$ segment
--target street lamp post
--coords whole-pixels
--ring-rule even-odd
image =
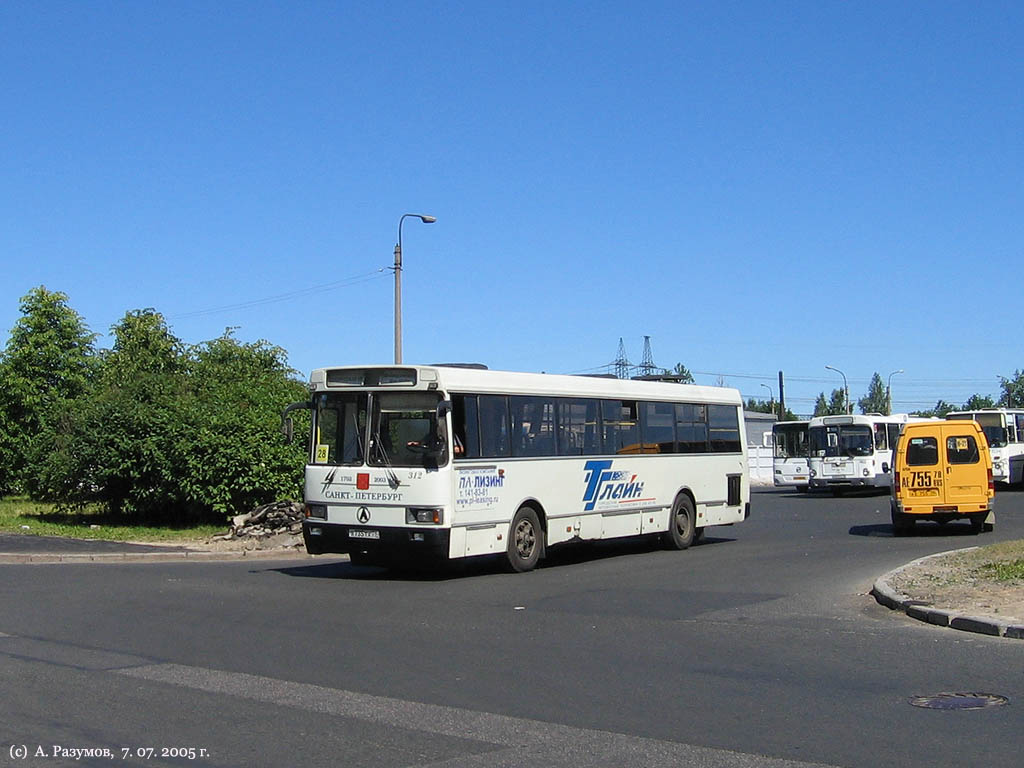
[[[761,382],[760,386],[768,389],[770,394],[770,403],[772,410],[773,415],[775,411],[774,393],[770,385],[765,384]],[[781,419],[781,414],[777,417]]]
[[[838,373],[842,376],[844,383],[844,398],[845,408],[847,415],[851,412],[847,379],[844,373],[838,369],[831,366],[826,365],[825,369],[831,370]]]
[[[891,378],[895,375],[904,373],[904,369],[900,369],[889,374],[887,381],[886,391],[887,411],[887,415],[892,415],[891,383]]]
[[[394,322],[394,361],[396,365],[402,363],[402,323],[401,300],[402,242],[402,225],[406,217],[417,217],[425,224],[436,223],[436,217],[428,215],[407,213],[400,217],[398,228],[398,239],[394,251],[394,264],[393,269],[395,277]]]

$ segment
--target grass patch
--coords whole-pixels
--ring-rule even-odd
[[[1014,540],[981,547],[976,550],[964,553],[959,556],[968,576],[978,579],[1002,582],[1010,582],[1024,579],[1024,540]]]
[[[25,498],[12,497],[0,499],[0,533],[66,537],[71,538],[122,541],[157,542],[183,542],[205,540],[214,534],[224,532],[229,525],[199,525],[188,527],[153,526],[133,524],[99,509],[89,509],[73,512],[59,509],[56,505],[31,501]]]
[[[1008,581],[1024,580],[1024,559],[1019,560],[998,562],[986,564],[980,567],[981,572],[998,581],[1010,582]]]

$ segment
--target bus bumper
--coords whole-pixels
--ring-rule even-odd
[[[331,553],[344,554],[363,552],[374,558],[398,561],[421,558],[448,558],[451,529],[418,527],[396,528],[369,528],[362,526],[353,526],[306,519],[303,523],[303,536],[307,552],[314,555]],[[358,534],[376,533],[379,538],[364,538]]]

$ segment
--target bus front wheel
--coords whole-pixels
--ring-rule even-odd
[[[681,493],[676,499],[672,507],[668,531],[664,534],[662,539],[666,548],[680,550],[686,549],[693,543],[695,531],[695,515],[693,503],[687,495]]]
[[[535,509],[525,506],[518,510],[511,524],[506,555],[509,567],[516,572],[526,572],[535,568],[540,558],[543,548],[544,533]]]

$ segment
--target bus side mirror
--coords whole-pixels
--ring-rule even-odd
[[[289,414],[293,411],[298,409],[313,410],[313,403],[310,401],[304,401],[290,404],[282,411],[281,418],[281,430],[288,445],[294,441],[294,427],[293,422]]]
[[[443,400],[438,403],[436,410],[436,414],[438,421],[442,421],[445,417],[452,409],[452,404],[451,400]]]

